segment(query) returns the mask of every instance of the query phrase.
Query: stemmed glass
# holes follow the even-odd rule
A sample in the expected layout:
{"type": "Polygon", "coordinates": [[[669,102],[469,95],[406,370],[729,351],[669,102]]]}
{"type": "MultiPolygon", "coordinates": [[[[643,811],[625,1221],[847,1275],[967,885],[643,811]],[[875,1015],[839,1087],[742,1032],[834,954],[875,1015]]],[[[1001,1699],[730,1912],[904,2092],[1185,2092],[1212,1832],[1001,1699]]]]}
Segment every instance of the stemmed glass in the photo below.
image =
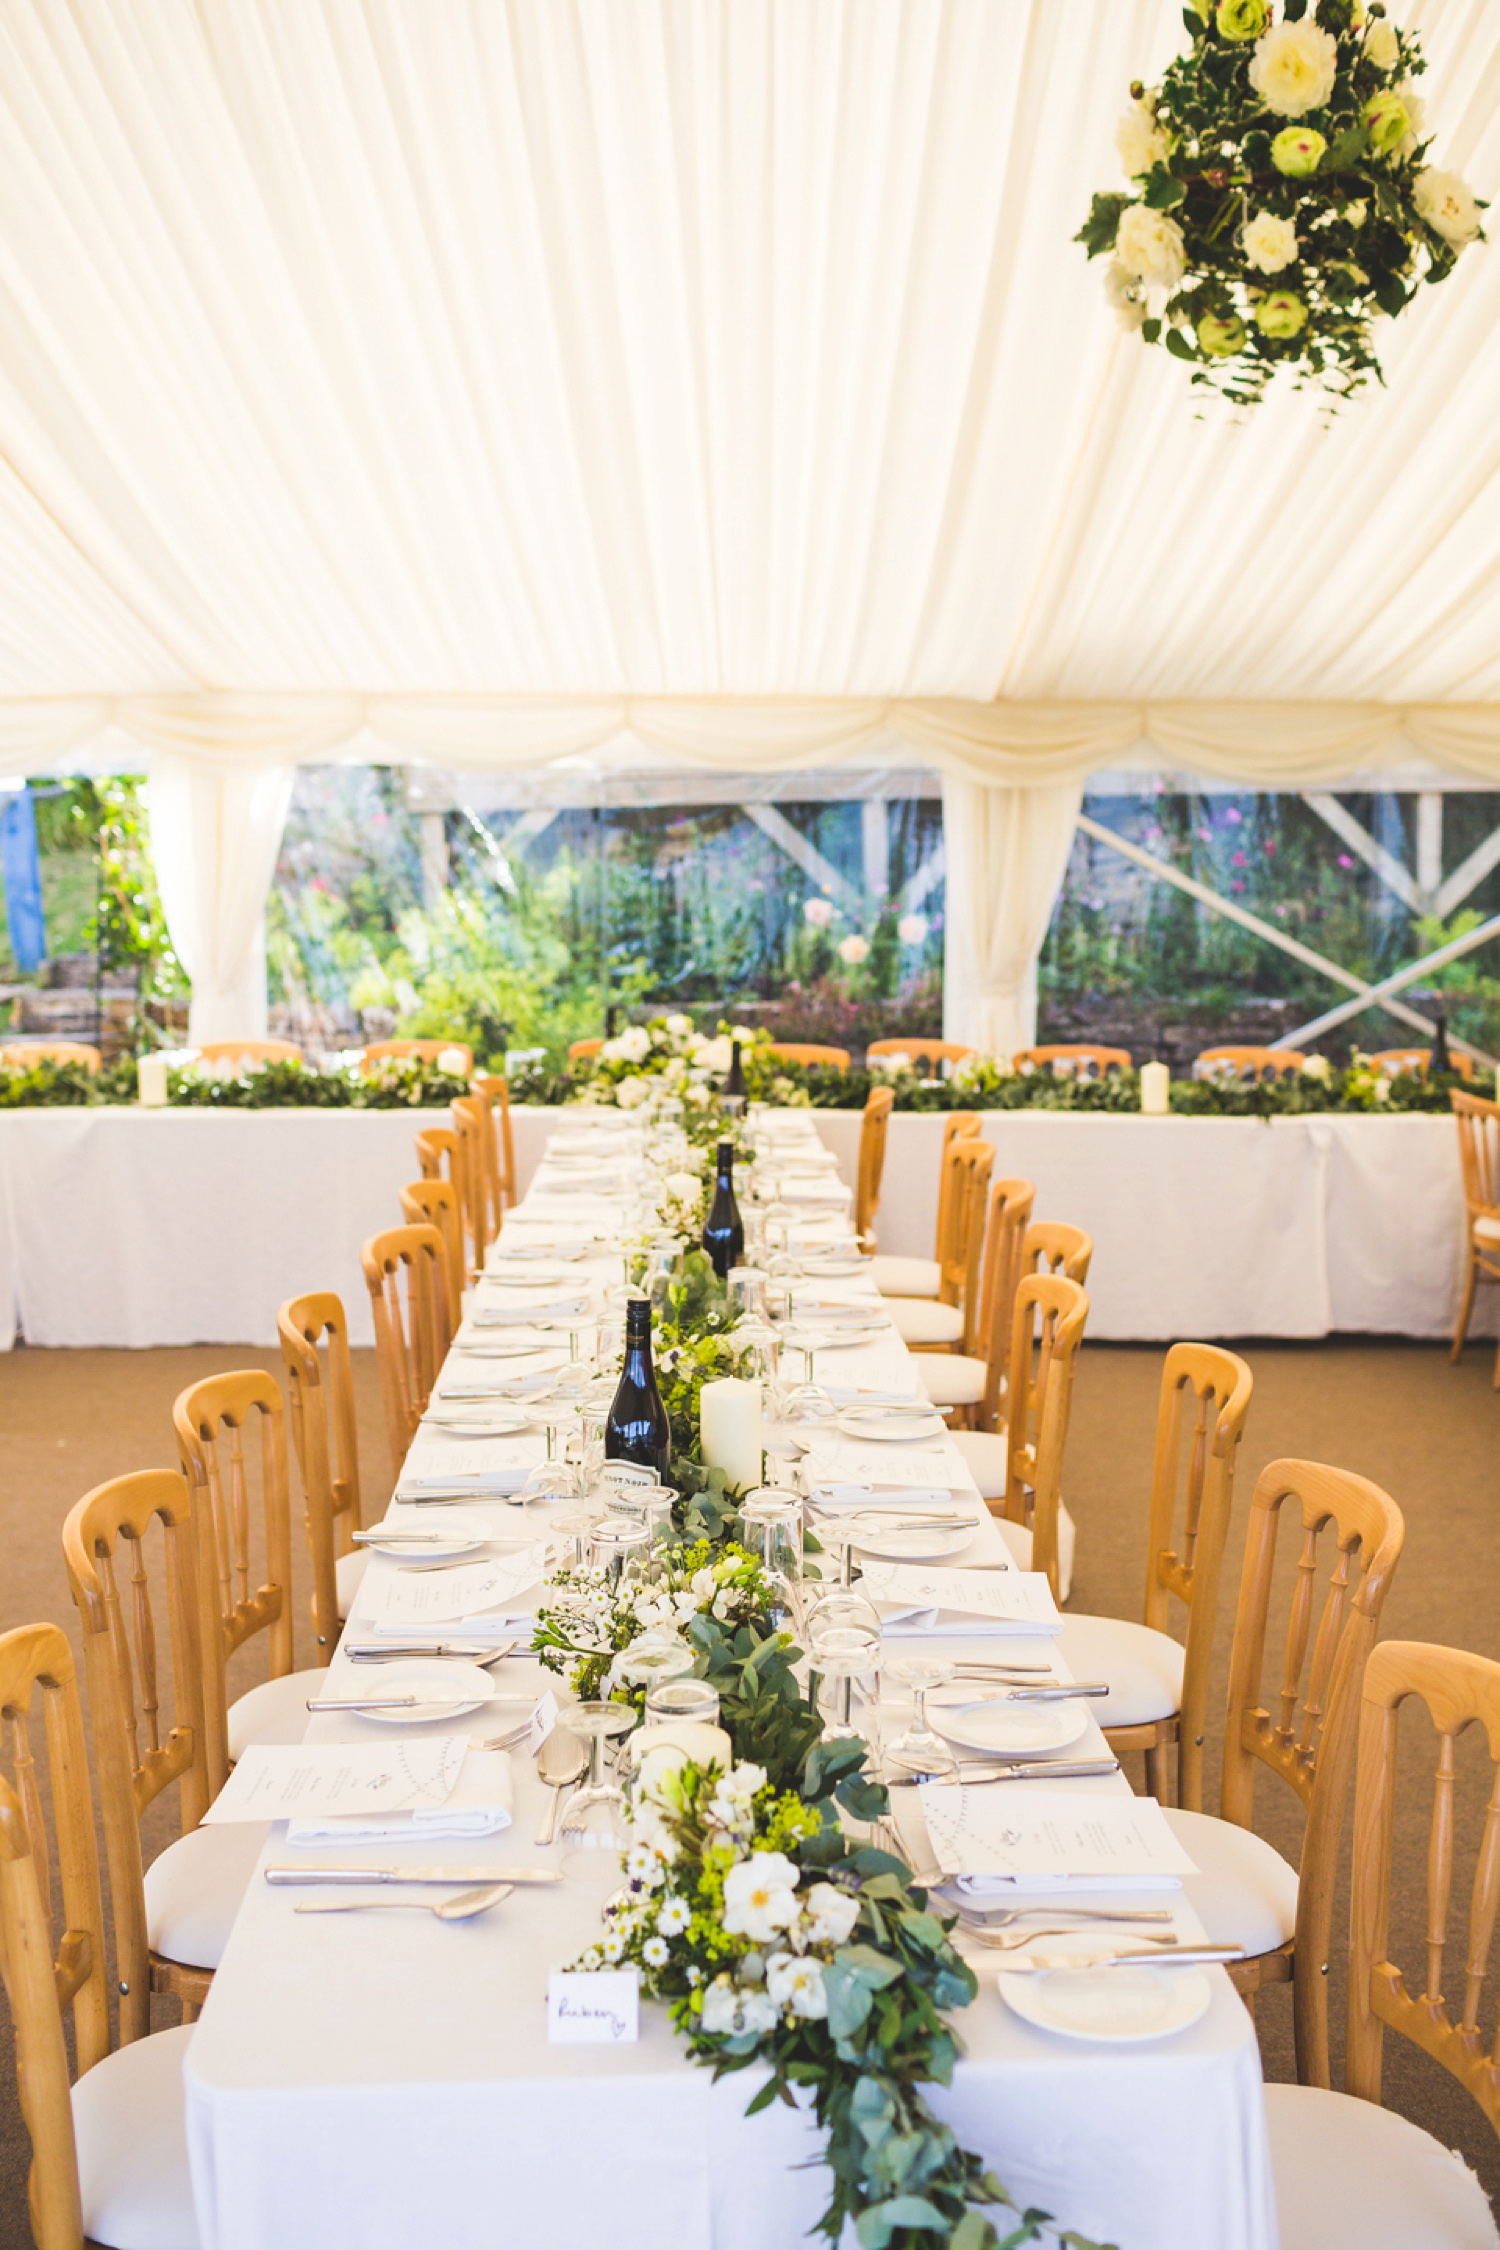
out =
{"type": "Polygon", "coordinates": [[[523,1502],[540,1501],[547,1503],[580,1499],[584,1482],[577,1466],[566,1458],[566,1439],[560,1452],[557,1441],[559,1431],[571,1432],[577,1421],[577,1410],[571,1405],[552,1404],[532,1407],[529,1417],[545,1429],[546,1457],[528,1472],[521,1489],[523,1502]]]}
{"type": "MultiPolygon", "coordinates": [[[[604,1779],[603,1746],[607,1739],[624,1734],[635,1725],[636,1716],[632,1706],[612,1701],[586,1701],[561,1707],[557,1723],[590,1743],[590,1764],[587,1784],[573,1796],[560,1821],[560,1831],[591,1851],[623,1847],[625,1799],[622,1789],[614,1781],[604,1779]]],[[[564,1872],[592,1872],[597,1862],[577,1870],[565,1859],[564,1872]]]]}
{"type": "Polygon", "coordinates": [[[804,1380],[785,1391],[782,1401],[782,1421],[793,1426],[824,1425],[836,1419],[837,1407],[827,1391],[817,1384],[815,1377],[815,1353],[829,1342],[829,1337],[805,1328],[784,1327],[781,1334],[782,1347],[790,1345],[802,1352],[804,1360],[804,1380]]]}
{"type": "Polygon", "coordinates": [[[913,1712],[906,1731],[890,1746],[887,1756],[890,1763],[936,1778],[951,1779],[957,1778],[957,1763],[950,1745],[930,1726],[925,1709],[928,1690],[947,1683],[955,1676],[956,1662],[934,1651],[916,1652],[885,1659],[884,1671],[912,1688],[913,1712]]]}
{"type": "Polygon", "coordinates": [[[748,1494],[740,1510],[746,1550],[754,1556],[773,1587],[773,1611],[778,1621],[800,1631],[802,1608],[803,1552],[802,1509],[798,1495],[781,1488],[761,1487],[748,1494]]]}
{"type": "Polygon", "coordinates": [[[810,1668],[817,1674],[836,1683],[835,1718],[824,1722],[825,1739],[860,1739],[860,1731],[850,1723],[853,1679],[874,1670],[880,1665],[882,1636],[879,1617],[872,1605],[856,1592],[831,1592],[818,1601],[808,1616],[806,1636],[810,1668]]]}
{"type": "Polygon", "coordinates": [[[618,1586],[622,1580],[642,1577],[645,1573],[646,1554],[651,1545],[651,1529],[646,1523],[621,1516],[605,1516],[594,1523],[590,1557],[594,1565],[608,1569],[612,1583],[618,1586]]]}

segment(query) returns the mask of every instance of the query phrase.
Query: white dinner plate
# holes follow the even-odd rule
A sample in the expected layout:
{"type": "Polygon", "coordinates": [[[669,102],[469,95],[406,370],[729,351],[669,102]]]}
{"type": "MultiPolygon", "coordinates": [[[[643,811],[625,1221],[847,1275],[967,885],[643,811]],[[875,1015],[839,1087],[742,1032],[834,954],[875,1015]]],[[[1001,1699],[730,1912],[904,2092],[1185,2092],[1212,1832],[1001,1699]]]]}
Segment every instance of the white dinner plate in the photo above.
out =
{"type": "Polygon", "coordinates": [[[371,1525],[363,1544],[373,1551],[407,1564],[450,1561],[475,1553],[496,1535],[489,1516],[463,1507],[446,1507],[440,1510],[423,1511],[422,1517],[392,1525],[387,1519],[387,1528],[440,1535],[442,1544],[431,1545],[396,1541],[388,1543],[378,1539],[381,1524],[371,1525]]]}
{"type": "Polygon", "coordinates": [[[965,1707],[941,1703],[929,1697],[928,1714],[934,1729],[958,1747],[982,1750],[992,1754],[1026,1756],[1062,1748],[1078,1740],[1087,1729],[1088,1712],[1082,1699],[1029,1703],[994,1700],[965,1707]]]}
{"type": "Polygon", "coordinates": [[[1173,2034],[1200,2020],[1211,2000],[1210,1981],[1201,1969],[1145,1966],[1067,1969],[1032,1973],[1000,1973],[997,1982],[1001,1996],[1014,2012],[1036,2027],[1074,2039],[1115,2044],[1144,2042],[1173,2034]]]}
{"type": "Polygon", "coordinates": [[[837,1416],[839,1427],[848,1435],[862,1441],[901,1443],[940,1437],[945,1434],[945,1426],[940,1415],[931,1409],[908,1412],[898,1408],[873,1408],[845,1409],[837,1416]]]}
{"type": "MultiPolygon", "coordinates": [[[[507,1343],[502,1339],[486,1339],[483,1349],[483,1357],[494,1359],[510,1359],[536,1357],[555,1352],[557,1347],[550,1344],[513,1340],[507,1343]]],[[[460,1353],[472,1348],[461,1338],[455,1348],[460,1353]]],[[[440,1390],[435,1395],[448,1398],[454,1394],[440,1390]]]]}
{"type": "Polygon", "coordinates": [[[830,1258],[803,1257],[800,1261],[803,1275],[809,1279],[828,1279],[856,1277],[865,1273],[871,1262],[858,1254],[830,1258]]]}
{"type": "Polygon", "coordinates": [[[511,1436],[533,1426],[532,1417],[526,1410],[502,1404],[481,1414],[467,1416],[446,1412],[434,1413],[430,1408],[421,1418],[423,1426],[441,1430],[445,1436],[477,1439],[492,1439],[511,1436]]]}
{"type": "MultiPolygon", "coordinates": [[[[858,1326],[842,1326],[822,1331],[815,1349],[816,1353],[849,1348],[864,1344],[889,1334],[891,1325],[888,1319],[873,1320],[858,1326]]],[[[795,1350],[796,1346],[789,1341],[787,1348],[795,1350]]]]}
{"type": "Polygon", "coordinates": [[[379,1696],[404,1694],[417,1685],[436,1687],[444,1701],[383,1712],[372,1711],[356,1714],[374,1723],[406,1726],[432,1720],[454,1720],[495,1699],[494,1681],[477,1664],[442,1658],[422,1658],[383,1665],[371,1673],[368,1685],[363,1679],[357,1692],[379,1696]],[[472,1691],[472,1701],[457,1703],[451,1699],[472,1691]]]}
{"type": "Polygon", "coordinates": [[[483,1278],[486,1285],[525,1290],[576,1284],[577,1277],[569,1276],[558,1263],[527,1262],[523,1271],[511,1273],[486,1270],[483,1278]]]}
{"type": "Polygon", "coordinates": [[[954,1530],[935,1523],[931,1529],[883,1529],[856,1536],[856,1553],[882,1559],[921,1562],[939,1562],[957,1555],[970,1543],[979,1526],[977,1522],[954,1530]]]}
{"type": "Polygon", "coordinates": [[[539,1241],[533,1245],[517,1245],[508,1249],[492,1251],[487,1271],[496,1271],[510,1264],[525,1264],[529,1270],[536,1261],[552,1259],[567,1262],[575,1262],[584,1256],[586,1247],[583,1243],[557,1243],[550,1241],[539,1241]]]}

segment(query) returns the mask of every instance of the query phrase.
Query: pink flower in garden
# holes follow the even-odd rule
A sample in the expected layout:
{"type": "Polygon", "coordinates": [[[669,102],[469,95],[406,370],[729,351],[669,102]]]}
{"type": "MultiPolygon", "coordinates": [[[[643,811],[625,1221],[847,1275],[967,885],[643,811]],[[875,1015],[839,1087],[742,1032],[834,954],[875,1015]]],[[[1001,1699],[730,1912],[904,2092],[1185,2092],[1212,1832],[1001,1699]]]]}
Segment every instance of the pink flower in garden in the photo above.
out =
{"type": "Polygon", "coordinates": [[[1226,822],[1232,824],[1239,824],[1242,818],[1241,814],[1237,808],[1231,806],[1226,809],[1225,818],[1226,822]]]}
{"type": "Polygon", "coordinates": [[[1267,855],[1275,854],[1276,846],[1275,839],[1268,839],[1265,843],[1264,850],[1267,855]]]}
{"type": "Polygon", "coordinates": [[[806,899],[804,906],[804,914],[808,923],[817,929],[827,929],[834,919],[835,909],[831,902],[824,898],[814,897],[806,899]]]}
{"type": "Polygon", "coordinates": [[[1237,850],[1232,856],[1231,864],[1238,867],[1246,866],[1247,862],[1247,855],[1241,850],[1237,850]]]}
{"type": "Polygon", "coordinates": [[[1338,863],[1341,868],[1348,869],[1352,868],[1354,863],[1352,857],[1346,854],[1338,854],[1338,863]]]}
{"type": "Polygon", "coordinates": [[[1196,831],[1198,840],[1206,845],[1213,841],[1211,829],[1204,827],[1196,831]]]}
{"type": "Polygon", "coordinates": [[[1230,886],[1232,893],[1243,893],[1247,887],[1243,881],[1233,881],[1230,886]]]}

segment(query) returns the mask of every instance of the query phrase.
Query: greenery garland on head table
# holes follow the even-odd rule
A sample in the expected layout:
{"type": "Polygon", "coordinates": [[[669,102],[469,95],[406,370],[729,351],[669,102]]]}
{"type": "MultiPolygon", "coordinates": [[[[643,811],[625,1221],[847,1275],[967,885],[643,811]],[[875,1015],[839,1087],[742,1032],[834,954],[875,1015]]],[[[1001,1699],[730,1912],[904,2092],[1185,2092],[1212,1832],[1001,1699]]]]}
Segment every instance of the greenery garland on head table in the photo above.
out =
{"type": "Polygon", "coordinates": [[[886,1788],[866,1777],[863,1742],[828,1742],[794,1668],[802,1653],[770,1614],[771,1589],[741,1542],[735,1492],[701,1462],[696,1401],[704,1378],[739,1366],[727,1293],[700,1252],[690,1251],[657,1324],[679,1499],[664,1579],[646,1588],[614,1587],[606,1572],[560,1571],[538,1609],[536,1652],[579,1693],[641,1703],[620,1662],[641,1631],[674,1624],[696,1652],[696,1671],[716,1685],[733,1759],[728,1769],[674,1761],[638,1792],[621,1888],[605,1907],[602,1935],[573,1966],[586,1970],[634,1964],[646,1995],[662,2000],[694,2059],[721,2075],[754,2067],[768,2073],[747,2114],[779,2102],[807,2106],[822,2132],[833,2187],[817,2231],[835,2244],[849,2221],[863,2250],[1011,2250],[1048,2239],[1077,2250],[1095,2248],[1039,2210],[1017,2210],[1001,2184],[931,2111],[925,2088],[949,2084],[961,2044],[946,2015],[976,1997],[977,1981],[903,1859],[847,1837],[839,1813],[871,1823],[889,1812],[886,1788]],[[1013,2213],[1003,2233],[991,2213],[1013,2213]]]}
{"type": "Polygon", "coordinates": [[[1423,102],[1412,83],[1427,68],[1417,36],[1390,23],[1381,0],[1283,0],[1278,21],[1272,0],[1200,0],[1183,11],[1192,44],[1150,89],[1137,81],[1117,138],[1130,192],[1097,194],[1078,239],[1091,257],[1113,252],[1105,286],[1122,325],[1195,367],[1194,379],[1242,405],[1257,404],[1280,367],[1344,400],[1381,371],[1371,335],[1376,315],[1398,316],[1412,303],[1419,281],[1442,282],[1468,243],[1483,238],[1480,201],[1456,173],[1428,165],[1423,102]]]}

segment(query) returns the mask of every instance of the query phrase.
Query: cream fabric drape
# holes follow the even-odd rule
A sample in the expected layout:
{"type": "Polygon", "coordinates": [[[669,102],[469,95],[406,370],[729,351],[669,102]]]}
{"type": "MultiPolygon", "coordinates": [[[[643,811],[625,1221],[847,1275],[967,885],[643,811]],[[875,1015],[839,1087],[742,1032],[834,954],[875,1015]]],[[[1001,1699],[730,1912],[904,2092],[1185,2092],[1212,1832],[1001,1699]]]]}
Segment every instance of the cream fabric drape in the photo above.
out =
{"type": "Polygon", "coordinates": [[[1037,964],[1071,847],[1082,795],[1079,783],[1017,789],[981,785],[951,777],[944,780],[945,920],[944,1034],[988,1054],[1008,1056],[1036,1041],[1037,964]]]}
{"type": "Polygon", "coordinates": [[[174,948],[193,982],[189,1032],[192,1042],[265,1036],[267,1015],[264,911],[296,772],[290,765],[220,772],[190,759],[159,751],[154,757],[147,791],[153,849],[163,908],[174,948]]]}

